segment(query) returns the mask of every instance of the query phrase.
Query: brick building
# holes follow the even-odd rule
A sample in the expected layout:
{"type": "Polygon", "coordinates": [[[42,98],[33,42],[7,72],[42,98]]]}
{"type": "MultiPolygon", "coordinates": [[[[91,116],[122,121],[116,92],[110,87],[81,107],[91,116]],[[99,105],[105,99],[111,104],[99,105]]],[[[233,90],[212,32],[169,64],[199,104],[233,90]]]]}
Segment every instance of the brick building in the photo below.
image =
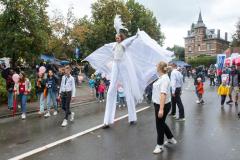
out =
{"type": "Polygon", "coordinates": [[[215,33],[215,29],[207,29],[207,28],[203,22],[201,13],[200,11],[198,20],[196,24],[192,23],[191,28],[188,32],[187,37],[183,38],[185,39],[185,53],[186,57],[202,55],[215,55],[221,53],[223,53],[229,46],[228,35],[226,31],[225,34],[225,39],[221,38],[220,34],[220,30],[217,30],[217,33],[215,33]]]}

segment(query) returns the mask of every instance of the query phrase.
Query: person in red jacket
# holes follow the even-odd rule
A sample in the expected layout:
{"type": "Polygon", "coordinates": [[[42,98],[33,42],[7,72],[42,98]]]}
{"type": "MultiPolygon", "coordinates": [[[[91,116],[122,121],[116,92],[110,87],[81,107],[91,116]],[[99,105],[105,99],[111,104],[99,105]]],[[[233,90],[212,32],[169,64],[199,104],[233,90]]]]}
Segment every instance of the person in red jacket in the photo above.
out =
{"type": "Polygon", "coordinates": [[[98,92],[100,96],[99,98],[100,102],[104,102],[104,95],[106,88],[106,87],[103,81],[101,79],[100,85],[98,87],[98,92]]]}
{"type": "Polygon", "coordinates": [[[197,85],[198,99],[199,99],[198,104],[204,104],[203,96],[204,92],[204,90],[203,83],[201,78],[197,78],[197,85]]]}

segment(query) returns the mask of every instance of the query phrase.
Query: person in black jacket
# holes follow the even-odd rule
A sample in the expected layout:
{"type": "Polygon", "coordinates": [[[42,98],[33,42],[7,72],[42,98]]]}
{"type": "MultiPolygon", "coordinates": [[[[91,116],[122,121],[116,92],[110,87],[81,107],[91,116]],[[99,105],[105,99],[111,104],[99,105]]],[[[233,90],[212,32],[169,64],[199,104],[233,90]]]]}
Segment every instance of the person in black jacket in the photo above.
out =
{"type": "Polygon", "coordinates": [[[46,80],[44,78],[44,74],[38,74],[37,81],[36,79],[35,86],[37,95],[39,99],[39,106],[40,104],[39,110],[39,114],[43,114],[44,113],[45,103],[45,96],[47,95],[44,95],[44,90],[46,86],[46,82],[45,82],[46,80]]]}
{"type": "Polygon", "coordinates": [[[57,89],[58,80],[51,69],[50,71],[49,69],[48,73],[48,77],[46,81],[47,93],[47,108],[48,110],[46,114],[44,115],[46,118],[50,116],[50,114],[51,104],[50,106],[51,101],[52,101],[54,108],[55,111],[54,111],[53,115],[57,115],[58,111],[57,104],[57,95],[58,87],[57,89]]]}

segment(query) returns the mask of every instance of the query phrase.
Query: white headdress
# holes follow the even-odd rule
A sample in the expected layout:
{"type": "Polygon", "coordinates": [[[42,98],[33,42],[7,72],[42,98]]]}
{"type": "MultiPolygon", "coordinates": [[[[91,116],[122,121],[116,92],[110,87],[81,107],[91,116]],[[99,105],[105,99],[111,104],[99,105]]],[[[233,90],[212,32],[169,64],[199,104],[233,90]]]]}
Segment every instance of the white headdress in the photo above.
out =
{"type": "Polygon", "coordinates": [[[123,26],[123,23],[121,19],[120,15],[116,15],[114,19],[114,27],[116,30],[117,34],[119,34],[121,29],[128,31],[128,29],[127,28],[123,26]]]}

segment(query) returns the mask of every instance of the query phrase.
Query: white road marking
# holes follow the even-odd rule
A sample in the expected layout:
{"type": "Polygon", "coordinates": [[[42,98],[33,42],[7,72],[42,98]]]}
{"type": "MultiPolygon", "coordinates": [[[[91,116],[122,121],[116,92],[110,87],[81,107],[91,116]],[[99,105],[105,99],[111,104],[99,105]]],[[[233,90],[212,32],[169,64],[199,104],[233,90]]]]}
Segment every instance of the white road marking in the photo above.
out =
{"type": "MultiPolygon", "coordinates": [[[[24,158],[28,157],[43,151],[56,146],[71,140],[84,135],[101,128],[103,127],[103,124],[96,126],[86,130],[73,135],[59,140],[43,146],[30,151],[17,156],[9,159],[10,160],[20,160],[24,158]]],[[[129,116],[128,115],[127,113],[126,115],[124,115],[120,117],[115,119],[114,122],[121,120],[129,116]]],[[[151,107],[150,106],[146,106],[146,107],[140,109],[136,111],[138,113],[147,109],[151,107]]]]}

